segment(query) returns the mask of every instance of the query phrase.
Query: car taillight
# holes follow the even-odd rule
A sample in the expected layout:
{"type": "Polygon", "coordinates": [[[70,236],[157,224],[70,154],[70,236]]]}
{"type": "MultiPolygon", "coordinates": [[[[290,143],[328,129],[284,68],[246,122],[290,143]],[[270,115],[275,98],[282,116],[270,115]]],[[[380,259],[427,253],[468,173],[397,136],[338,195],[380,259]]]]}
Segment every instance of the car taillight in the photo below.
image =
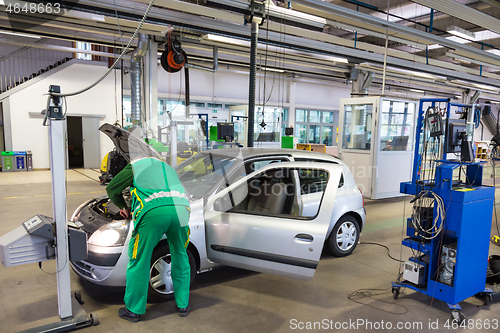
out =
{"type": "Polygon", "coordinates": [[[362,198],[362,204],[364,208],[364,197],[362,192],[360,188],[358,187],[359,190],[361,194],[362,198]]]}

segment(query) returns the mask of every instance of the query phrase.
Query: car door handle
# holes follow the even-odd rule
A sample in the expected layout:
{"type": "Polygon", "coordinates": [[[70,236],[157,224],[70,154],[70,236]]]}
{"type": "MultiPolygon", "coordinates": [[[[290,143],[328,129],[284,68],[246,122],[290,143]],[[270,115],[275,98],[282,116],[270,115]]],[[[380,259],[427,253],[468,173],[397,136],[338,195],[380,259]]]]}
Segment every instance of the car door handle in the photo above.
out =
{"type": "Polygon", "coordinates": [[[308,234],[300,233],[301,234],[297,234],[294,239],[297,240],[307,242],[312,242],[314,240],[313,236],[308,234]]]}

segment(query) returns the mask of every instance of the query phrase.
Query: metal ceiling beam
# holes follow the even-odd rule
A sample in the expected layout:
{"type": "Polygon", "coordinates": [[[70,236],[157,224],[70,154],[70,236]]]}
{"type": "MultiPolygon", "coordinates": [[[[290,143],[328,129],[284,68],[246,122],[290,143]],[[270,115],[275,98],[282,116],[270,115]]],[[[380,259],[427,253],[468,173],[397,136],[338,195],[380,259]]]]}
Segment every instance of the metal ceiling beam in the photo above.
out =
{"type": "Polygon", "coordinates": [[[411,0],[414,2],[430,8],[434,9],[465,21],[495,32],[500,34],[500,20],[494,17],[475,9],[453,0],[411,0]]]}
{"type": "MultiPolygon", "coordinates": [[[[400,33],[418,38],[425,41],[429,41],[455,50],[459,50],[467,53],[474,57],[480,57],[494,63],[500,63],[500,57],[469,46],[454,42],[442,37],[399,24],[384,20],[373,16],[349,9],[330,3],[314,0],[296,0],[293,2],[307,7],[342,17],[351,22],[355,22],[358,21],[386,29],[392,32],[400,33]]],[[[436,3],[439,1],[433,1],[436,3]]]]}

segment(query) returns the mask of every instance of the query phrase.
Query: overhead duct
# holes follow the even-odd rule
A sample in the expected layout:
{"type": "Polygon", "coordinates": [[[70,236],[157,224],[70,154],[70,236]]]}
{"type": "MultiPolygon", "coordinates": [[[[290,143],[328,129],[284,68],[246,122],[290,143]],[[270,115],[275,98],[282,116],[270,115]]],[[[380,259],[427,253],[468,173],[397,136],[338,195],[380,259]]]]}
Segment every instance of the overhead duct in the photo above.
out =
{"type": "Polygon", "coordinates": [[[131,56],[130,72],[131,82],[131,121],[133,125],[133,128],[139,127],[141,120],[142,102],[141,71],[141,65],[142,59],[146,53],[148,48],[148,35],[144,34],[139,34],[138,39],[138,43],[137,47],[134,51],[131,56]]]}
{"type": "Polygon", "coordinates": [[[368,89],[373,80],[376,75],[372,72],[367,73],[359,70],[355,68],[351,71],[351,85],[352,83],[351,92],[351,97],[359,97],[368,96],[368,89]]]}
{"type": "Polygon", "coordinates": [[[212,68],[201,66],[191,64],[187,63],[186,62],[185,67],[189,68],[202,70],[212,72],[216,72],[218,69],[218,46],[213,45],[213,66],[212,68]]]}

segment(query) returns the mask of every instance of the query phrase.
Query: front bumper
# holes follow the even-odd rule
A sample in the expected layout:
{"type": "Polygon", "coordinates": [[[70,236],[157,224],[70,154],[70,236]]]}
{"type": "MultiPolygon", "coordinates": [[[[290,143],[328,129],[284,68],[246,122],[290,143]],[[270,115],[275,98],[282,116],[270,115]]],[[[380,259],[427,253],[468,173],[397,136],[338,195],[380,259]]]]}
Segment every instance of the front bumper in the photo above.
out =
{"type": "Polygon", "coordinates": [[[83,261],[71,262],[71,266],[76,274],[88,281],[98,285],[109,286],[126,286],[126,271],[129,260],[126,250],[128,245],[113,247],[103,247],[93,246],[89,244],[88,259],[83,261]]]}

